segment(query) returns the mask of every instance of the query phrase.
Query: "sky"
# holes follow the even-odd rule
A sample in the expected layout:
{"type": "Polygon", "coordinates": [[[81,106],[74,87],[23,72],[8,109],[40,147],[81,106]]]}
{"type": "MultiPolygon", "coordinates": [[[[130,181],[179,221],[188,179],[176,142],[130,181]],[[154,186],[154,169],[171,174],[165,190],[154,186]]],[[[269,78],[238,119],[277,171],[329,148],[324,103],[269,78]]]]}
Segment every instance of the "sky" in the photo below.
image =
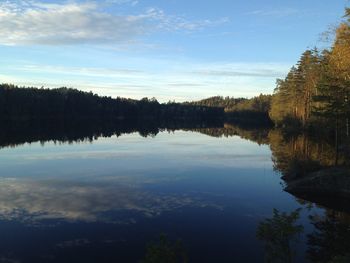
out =
{"type": "Polygon", "coordinates": [[[343,0],[158,0],[12,0],[0,0],[0,83],[13,83],[19,85],[54,88],[65,86],[93,92],[104,96],[136,98],[155,97],[162,102],[171,100],[182,101],[195,100],[217,95],[249,98],[262,93],[266,94],[274,92],[276,78],[283,78],[305,49],[316,47],[322,48],[330,45],[322,33],[330,31],[340,22],[349,1],[343,0]]]}

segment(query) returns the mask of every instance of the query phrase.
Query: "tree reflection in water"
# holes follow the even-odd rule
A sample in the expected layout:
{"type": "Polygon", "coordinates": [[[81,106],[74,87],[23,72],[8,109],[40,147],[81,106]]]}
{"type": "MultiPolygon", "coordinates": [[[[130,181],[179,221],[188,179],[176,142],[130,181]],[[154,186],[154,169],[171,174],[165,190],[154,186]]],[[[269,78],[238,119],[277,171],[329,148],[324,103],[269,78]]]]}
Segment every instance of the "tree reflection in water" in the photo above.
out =
{"type": "Polygon", "coordinates": [[[161,234],[158,242],[148,244],[146,254],[144,258],[140,263],[189,263],[188,259],[187,254],[184,248],[181,240],[177,240],[176,242],[171,242],[165,234],[161,234]]]}
{"type": "Polygon", "coordinates": [[[315,229],[312,233],[308,235],[308,257],[311,262],[324,263],[331,263],[350,262],[350,217],[344,213],[332,211],[328,210],[325,216],[321,217],[315,216],[310,216],[310,219],[315,229]]]}
{"type": "Polygon", "coordinates": [[[297,243],[298,237],[304,234],[306,235],[307,245],[307,250],[305,258],[306,262],[319,263],[346,263],[350,262],[350,217],[348,214],[327,209],[324,216],[315,215],[309,216],[310,222],[313,226],[313,231],[309,234],[305,234],[302,226],[297,223],[300,215],[301,209],[295,211],[290,213],[282,213],[275,209],[271,218],[266,219],[259,224],[257,230],[257,238],[264,242],[265,256],[265,262],[274,263],[286,263],[295,262],[295,251],[293,248],[297,243]]]}
{"type": "Polygon", "coordinates": [[[297,210],[290,213],[281,213],[276,209],[274,209],[272,218],[266,219],[260,223],[257,229],[257,238],[264,242],[265,256],[265,261],[273,263],[289,263],[293,262],[296,252],[293,248],[294,244],[298,239],[299,234],[303,233],[303,226],[296,223],[300,216],[300,209],[297,210]]]}

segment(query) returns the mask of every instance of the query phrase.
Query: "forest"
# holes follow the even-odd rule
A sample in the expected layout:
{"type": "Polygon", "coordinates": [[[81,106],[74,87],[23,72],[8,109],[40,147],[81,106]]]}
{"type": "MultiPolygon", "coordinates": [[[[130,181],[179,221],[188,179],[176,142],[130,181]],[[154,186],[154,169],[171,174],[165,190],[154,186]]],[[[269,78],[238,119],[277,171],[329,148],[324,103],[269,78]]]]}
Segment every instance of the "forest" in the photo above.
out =
{"type": "Polygon", "coordinates": [[[268,114],[272,95],[261,95],[252,99],[223,97],[218,96],[199,101],[179,103],[174,102],[160,103],[154,98],[144,98],[140,100],[121,98],[102,97],[92,93],[64,87],[56,89],[39,88],[31,87],[20,87],[10,84],[0,84],[0,120],[15,121],[25,121],[39,119],[44,120],[67,119],[131,120],[144,120],[163,121],[186,120],[211,122],[227,120],[225,121],[235,120],[239,122],[249,122],[265,124],[269,124],[270,120],[268,114]]]}
{"type": "Polygon", "coordinates": [[[250,99],[245,98],[241,98],[227,97],[217,96],[205,99],[198,101],[185,103],[185,104],[196,105],[211,107],[219,107],[224,109],[225,115],[225,120],[229,122],[235,122],[258,125],[261,126],[271,125],[272,122],[269,116],[270,107],[271,105],[272,95],[265,95],[261,94],[257,96],[250,99]]]}
{"type": "Polygon", "coordinates": [[[349,101],[350,87],[350,9],[346,9],[344,20],[336,29],[334,41],[330,48],[322,50],[316,48],[307,50],[301,55],[300,59],[296,65],[292,67],[285,79],[277,79],[277,85],[271,102],[270,111],[270,117],[277,126],[293,126],[299,128],[314,129],[321,126],[324,130],[332,132],[339,138],[349,136],[349,127],[350,105],[349,101]]]}
{"type": "Polygon", "coordinates": [[[219,107],[211,107],[188,104],[183,104],[171,102],[165,104],[161,104],[154,98],[150,99],[146,98],[139,100],[120,98],[102,97],[90,92],[85,92],[69,88],[48,89],[44,88],[24,87],[20,87],[9,84],[2,84],[0,87],[0,119],[10,121],[25,121],[37,119],[46,120],[69,119],[73,119],[126,120],[179,120],[183,119],[190,120],[212,120],[219,119],[224,117],[224,110],[219,107]]]}

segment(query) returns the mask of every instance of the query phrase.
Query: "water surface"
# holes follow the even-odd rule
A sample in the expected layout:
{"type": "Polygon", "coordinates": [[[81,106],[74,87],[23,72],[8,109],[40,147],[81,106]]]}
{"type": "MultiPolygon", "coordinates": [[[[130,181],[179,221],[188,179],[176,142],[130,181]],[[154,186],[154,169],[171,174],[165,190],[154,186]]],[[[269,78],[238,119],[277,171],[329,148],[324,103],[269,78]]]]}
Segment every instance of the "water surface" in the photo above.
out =
{"type": "MultiPolygon", "coordinates": [[[[154,136],[143,137],[138,133],[125,134],[121,136],[100,137],[90,142],[63,143],[50,141],[19,145],[0,149],[0,252],[3,262],[140,262],[147,252],[147,245],[156,240],[164,233],[170,241],[181,239],[190,262],[263,262],[265,252],[263,244],[255,238],[258,223],[271,216],[273,208],[288,212],[304,206],[295,197],[283,191],[282,181],[279,172],[274,171],[270,146],[251,141],[238,136],[224,136],[212,137],[197,131],[176,130],[171,132],[163,131],[154,136]]],[[[307,217],[311,214],[323,215],[324,210],[310,203],[307,209],[303,208],[300,219],[307,232],[313,230],[307,217]]],[[[305,242],[302,237],[297,248],[299,262],[304,262],[305,242]]]]}

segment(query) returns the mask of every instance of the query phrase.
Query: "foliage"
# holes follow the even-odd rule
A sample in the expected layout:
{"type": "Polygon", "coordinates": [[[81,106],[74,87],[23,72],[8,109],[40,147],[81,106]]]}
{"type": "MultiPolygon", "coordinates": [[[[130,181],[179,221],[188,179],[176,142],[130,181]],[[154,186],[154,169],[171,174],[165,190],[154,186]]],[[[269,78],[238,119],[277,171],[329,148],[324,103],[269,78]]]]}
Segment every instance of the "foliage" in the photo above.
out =
{"type": "Polygon", "coordinates": [[[312,99],[317,93],[317,84],[320,77],[320,68],[321,58],[317,49],[312,50],[308,50],[303,53],[297,65],[291,69],[287,76],[284,80],[277,80],[277,86],[272,100],[270,114],[271,119],[278,125],[283,125],[287,120],[294,119],[296,123],[301,123],[305,125],[308,120],[310,119],[313,105],[313,101],[312,99]]]}
{"type": "Polygon", "coordinates": [[[272,96],[260,94],[261,95],[251,98],[252,99],[241,98],[225,97],[217,96],[194,102],[188,102],[185,104],[193,105],[197,105],[211,107],[220,107],[224,109],[225,113],[225,120],[230,121],[241,122],[253,124],[270,124],[270,118],[268,114],[270,107],[272,96]]]}
{"type": "Polygon", "coordinates": [[[242,111],[268,112],[270,107],[270,103],[272,96],[270,95],[266,95],[260,94],[259,96],[251,98],[252,99],[241,98],[227,97],[217,96],[198,101],[192,102],[187,102],[187,104],[204,106],[213,107],[221,107],[225,109],[225,112],[242,111]]]}
{"type": "Polygon", "coordinates": [[[191,102],[187,102],[187,104],[203,106],[214,107],[219,107],[227,109],[236,107],[236,105],[248,99],[242,98],[224,97],[220,96],[215,96],[209,98],[198,101],[191,102]]]}
{"type": "Polygon", "coordinates": [[[342,136],[348,138],[350,133],[350,125],[349,121],[350,113],[350,100],[349,102],[350,91],[350,10],[346,9],[345,19],[338,27],[333,45],[328,49],[320,51],[316,49],[306,50],[302,55],[296,66],[292,67],[285,79],[281,80],[277,80],[277,85],[272,100],[270,112],[270,116],[276,125],[285,127],[288,126],[297,126],[308,128],[315,126],[322,127],[333,131],[337,145],[342,136]]]}

